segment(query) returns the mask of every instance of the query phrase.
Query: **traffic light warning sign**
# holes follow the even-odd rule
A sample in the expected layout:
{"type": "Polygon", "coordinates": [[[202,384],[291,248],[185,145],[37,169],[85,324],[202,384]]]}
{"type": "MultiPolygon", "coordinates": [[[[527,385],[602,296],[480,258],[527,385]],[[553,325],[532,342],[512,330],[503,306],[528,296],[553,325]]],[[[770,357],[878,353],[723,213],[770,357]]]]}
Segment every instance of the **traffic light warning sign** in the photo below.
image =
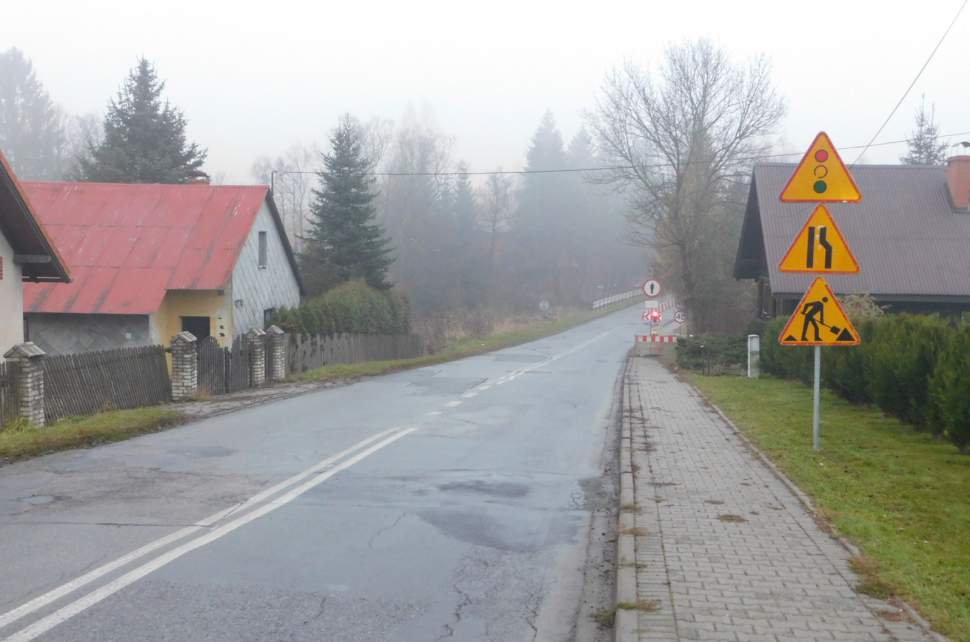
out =
{"type": "Polygon", "coordinates": [[[859,272],[859,266],[845,239],[825,205],[818,205],[810,216],[779,264],[780,272],[813,272],[850,274],[859,272]]]}
{"type": "Polygon", "coordinates": [[[821,131],[815,139],[782,192],[779,200],[785,202],[856,202],[861,200],[861,195],[855,183],[826,133],[821,131]]]}
{"type": "Polygon", "coordinates": [[[779,336],[779,344],[787,346],[854,346],[860,343],[859,335],[824,278],[817,277],[800,301],[788,322],[779,336]]]}

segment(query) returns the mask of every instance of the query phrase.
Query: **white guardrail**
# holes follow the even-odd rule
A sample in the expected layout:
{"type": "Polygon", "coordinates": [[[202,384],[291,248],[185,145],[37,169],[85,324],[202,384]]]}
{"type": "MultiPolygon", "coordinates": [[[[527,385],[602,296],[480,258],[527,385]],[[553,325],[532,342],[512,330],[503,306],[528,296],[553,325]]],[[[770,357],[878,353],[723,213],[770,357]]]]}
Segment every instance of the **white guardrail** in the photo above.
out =
{"type": "Polygon", "coordinates": [[[643,293],[639,288],[625,292],[616,294],[603,298],[595,300],[592,304],[592,309],[596,309],[607,306],[639,296],[643,298],[643,293]]]}

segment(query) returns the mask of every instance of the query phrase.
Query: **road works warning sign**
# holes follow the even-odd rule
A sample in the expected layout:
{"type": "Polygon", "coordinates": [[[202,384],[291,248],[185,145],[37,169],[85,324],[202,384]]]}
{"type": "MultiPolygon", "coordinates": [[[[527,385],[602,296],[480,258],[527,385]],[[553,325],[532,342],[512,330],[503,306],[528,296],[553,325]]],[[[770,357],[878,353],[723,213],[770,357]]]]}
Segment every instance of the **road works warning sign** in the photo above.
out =
{"type": "Polygon", "coordinates": [[[820,131],[780,195],[780,200],[784,202],[856,202],[861,200],[861,195],[855,183],[826,133],[820,131]]]}
{"type": "Polygon", "coordinates": [[[786,346],[854,346],[860,343],[859,335],[849,320],[844,310],[824,278],[818,276],[805,293],[779,337],[779,344],[786,346]]]}
{"type": "Polygon", "coordinates": [[[780,271],[786,272],[859,273],[859,266],[845,239],[825,205],[819,205],[810,216],[779,264],[780,271]]]}

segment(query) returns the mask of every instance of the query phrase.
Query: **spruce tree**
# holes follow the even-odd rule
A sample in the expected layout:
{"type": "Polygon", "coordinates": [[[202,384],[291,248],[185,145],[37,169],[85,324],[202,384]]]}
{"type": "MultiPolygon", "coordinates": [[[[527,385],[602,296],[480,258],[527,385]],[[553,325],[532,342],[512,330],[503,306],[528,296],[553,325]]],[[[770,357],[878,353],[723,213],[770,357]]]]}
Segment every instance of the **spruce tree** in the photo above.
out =
{"type": "Polygon", "coordinates": [[[21,179],[43,180],[60,179],[63,167],[62,155],[64,139],[61,114],[35,75],[31,61],[15,47],[0,53],[0,148],[21,179]]]}
{"type": "Polygon", "coordinates": [[[908,141],[909,153],[900,159],[902,163],[910,165],[942,165],[946,162],[947,144],[939,141],[939,130],[935,120],[935,115],[933,109],[927,114],[924,97],[915,116],[915,123],[916,127],[911,137],[908,141]]]}
{"type": "Polygon", "coordinates": [[[208,151],[186,141],[186,121],[181,110],[162,100],[165,83],[159,79],[154,66],[142,57],[126,79],[115,100],[110,100],[104,122],[104,140],[89,148],[87,157],[79,159],[81,179],[88,181],[144,183],[186,183],[208,177],[201,169],[208,151]]]}
{"type": "Polygon", "coordinates": [[[313,201],[310,208],[309,231],[301,261],[306,282],[311,292],[318,293],[347,280],[362,278],[372,287],[386,289],[391,287],[387,280],[387,270],[392,261],[389,243],[382,227],[376,220],[376,209],[373,204],[377,194],[373,190],[375,180],[371,174],[372,164],[364,153],[365,135],[360,123],[349,115],[344,115],[330,138],[331,151],[322,155],[323,168],[318,174],[321,188],[313,190],[313,201]]]}

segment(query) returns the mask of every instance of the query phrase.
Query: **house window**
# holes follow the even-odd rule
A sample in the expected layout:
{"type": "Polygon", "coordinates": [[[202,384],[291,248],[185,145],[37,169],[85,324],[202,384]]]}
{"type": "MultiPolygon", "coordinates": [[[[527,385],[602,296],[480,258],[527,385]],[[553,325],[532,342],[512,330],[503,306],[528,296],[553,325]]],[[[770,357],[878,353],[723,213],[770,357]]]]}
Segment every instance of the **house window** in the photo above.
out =
{"type": "Polygon", "coordinates": [[[268,308],[264,310],[264,323],[263,325],[264,329],[269,327],[272,323],[276,308],[268,308]]]}
{"type": "Polygon", "coordinates": [[[258,233],[258,265],[259,269],[265,269],[267,266],[267,233],[263,231],[258,233]]]}

